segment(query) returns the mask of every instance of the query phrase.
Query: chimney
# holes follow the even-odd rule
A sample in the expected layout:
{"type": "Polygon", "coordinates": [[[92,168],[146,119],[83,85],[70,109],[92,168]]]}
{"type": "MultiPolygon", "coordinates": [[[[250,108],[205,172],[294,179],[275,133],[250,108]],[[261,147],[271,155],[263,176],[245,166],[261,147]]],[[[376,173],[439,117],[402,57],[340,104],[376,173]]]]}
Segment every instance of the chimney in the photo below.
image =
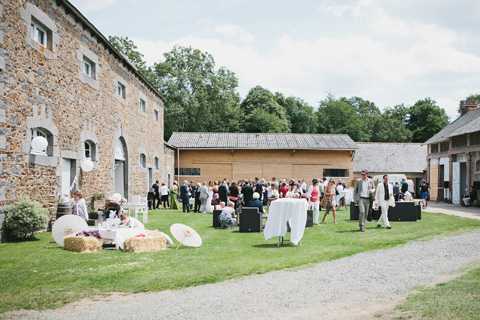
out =
{"type": "Polygon", "coordinates": [[[479,104],[478,103],[475,99],[468,99],[460,101],[460,112],[462,116],[467,113],[469,112],[477,109],[479,104]]]}

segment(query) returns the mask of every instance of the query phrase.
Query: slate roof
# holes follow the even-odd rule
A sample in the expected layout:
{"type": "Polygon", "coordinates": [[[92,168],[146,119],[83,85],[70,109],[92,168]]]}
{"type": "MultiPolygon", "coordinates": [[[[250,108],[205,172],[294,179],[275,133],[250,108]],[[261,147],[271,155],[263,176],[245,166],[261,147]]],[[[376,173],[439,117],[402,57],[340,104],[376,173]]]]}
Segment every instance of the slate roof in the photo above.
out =
{"type": "Polygon", "coordinates": [[[306,150],[355,150],[357,147],[356,143],[346,134],[303,134],[281,133],[205,133],[183,132],[174,132],[170,138],[168,144],[180,149],[254,149],[283,150],[287,149],[306,150]]]}
{"type": "Polygon", "coordinates": [[[390,173],[421,173],[427,169],[427,145],[419,143],[368,143],[360,142],[356,144],[359,147],[355,154],[353,166],[355,172],[359,172],[364,169],[366,169],[371,172],[390,173]]]}
{"type": "Polygon", "coordinates": [[[441,131],[436,134],[425,143],[429,144],[441,142],[447,140],[452,137],[475,132],[480,131],[480,108],[475,109],[477,110],[472,110],[461,116],[441,130],[441,131]]]}

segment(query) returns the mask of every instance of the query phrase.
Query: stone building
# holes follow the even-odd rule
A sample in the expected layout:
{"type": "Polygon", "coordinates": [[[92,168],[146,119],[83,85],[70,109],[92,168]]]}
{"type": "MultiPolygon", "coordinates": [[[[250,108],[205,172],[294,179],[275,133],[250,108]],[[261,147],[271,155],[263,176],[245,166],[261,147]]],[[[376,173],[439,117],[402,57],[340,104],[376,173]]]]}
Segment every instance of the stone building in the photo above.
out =
{"type": "Polygon", "coordinates": [[[477,199],[480,199],[480,109],[476,101],[461,101],[460,106],[461,116],[440,131],[426,142],[428,146],[428,177],[430,184],[430,196],[431,200],[444,201],[452,202],[454,204],[460,204],[463,197],[472,191],[472,187],[476,191],[477,199]]]}
{"type": "Polygon", "coordinates": [[[164,106],[160,94],[142,76],[76,8],[66,0],[0,0],[0,205],[25,196],[40,201],[53,212],[60,196],[69,192],[71,187],[81,190],[87,198],[97,193],[120,192],[128,198],[138,195],[145,195],[151,182],[157,179],[167,182],[173,180],[173,152],[163,141],[163,120],[164,106]],[[31,140],[37,136],[43,136],[49,143],[44,155],[32,155],[31,140]],[[82,160],[87,158],[93,162],[93,170],[88,172],[81,169],[82,160]]]}
{"type": "Polygon", "coordinates": [[[368,142],[357,142],[358,149],[355,154],[354,165],[354,173],[356,178],[360,178],[362,169],[367,169],[371,176],[390,174],[403,174],[414,182],[415,186],[418,187],[423,179],[426,178],[427,162],[426,158],[427,154],[427,146],[420,143],[390,143],[368,142]]]}
{"type": "Polygon", "coordinates": [[[273,177],[280,178],[290,178],[310,180],[315,177],[332,177],[347,180],[353,177],[353,154],[357,147],[353,141],[348,135],[267,133],[182,133],[174,132],[168,143],[176,148],[176,178],[180,181],[186,180],[193,181],[212,181],[226,178],[230,180],[251,179],[255,177],[269,179],[273,177]]]}

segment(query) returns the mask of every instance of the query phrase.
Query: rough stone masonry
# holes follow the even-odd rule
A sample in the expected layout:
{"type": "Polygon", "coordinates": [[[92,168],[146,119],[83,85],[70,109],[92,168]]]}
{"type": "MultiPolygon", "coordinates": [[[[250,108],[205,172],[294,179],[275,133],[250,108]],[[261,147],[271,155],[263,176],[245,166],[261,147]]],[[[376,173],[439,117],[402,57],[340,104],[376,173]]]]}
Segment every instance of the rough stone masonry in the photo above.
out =
{"type": "Polygon", "coordinates": [[[39,201],[54,214],[60,196],[76,177],[76,186],[87,198],[97,193],[107,194],[121,188],[127,197],[145,196],[152,179],[166,181],[173,177],[173,151],[166,147],[163,138],[163,102],[158,92],[147,83],[122,55],[115,51],[104,37],[67,1],[39,0],[0,0],[0,206],[25,196],[39,201]],[[46,155],[31,155],[31,140],[36,136],[44,136],[49,142],[46,155]],[[94,170],[85,173],[79,166],[83,158],[90,158],[94,164],[94,170]],[[115,170],[120,165],[124,166],[123,171],[115,170]]]}

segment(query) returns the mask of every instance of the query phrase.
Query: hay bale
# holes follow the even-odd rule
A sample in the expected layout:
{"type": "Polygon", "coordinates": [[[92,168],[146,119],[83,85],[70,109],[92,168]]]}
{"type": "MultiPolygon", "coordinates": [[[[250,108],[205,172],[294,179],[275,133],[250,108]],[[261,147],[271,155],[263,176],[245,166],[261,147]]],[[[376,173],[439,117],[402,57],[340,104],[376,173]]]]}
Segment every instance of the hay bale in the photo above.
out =
{"type": "Polygon", "coordinates": [[[146,237],[133,237],[126,240],[124,244],[124,251],[129,252],[134,252],[138,253],[143,252],[155,252],[163,250],[167,248],[167,242],[164,236],[156,233],[148,232],[146,237]]]}
{"type": "Polygon", "coordinates": [[[72,236],[68,236],[64,238],[64,249],[70,251],[76,252],[85,253],[97,252],[102,250],[102,242],[94,237],[72,236]]]}

